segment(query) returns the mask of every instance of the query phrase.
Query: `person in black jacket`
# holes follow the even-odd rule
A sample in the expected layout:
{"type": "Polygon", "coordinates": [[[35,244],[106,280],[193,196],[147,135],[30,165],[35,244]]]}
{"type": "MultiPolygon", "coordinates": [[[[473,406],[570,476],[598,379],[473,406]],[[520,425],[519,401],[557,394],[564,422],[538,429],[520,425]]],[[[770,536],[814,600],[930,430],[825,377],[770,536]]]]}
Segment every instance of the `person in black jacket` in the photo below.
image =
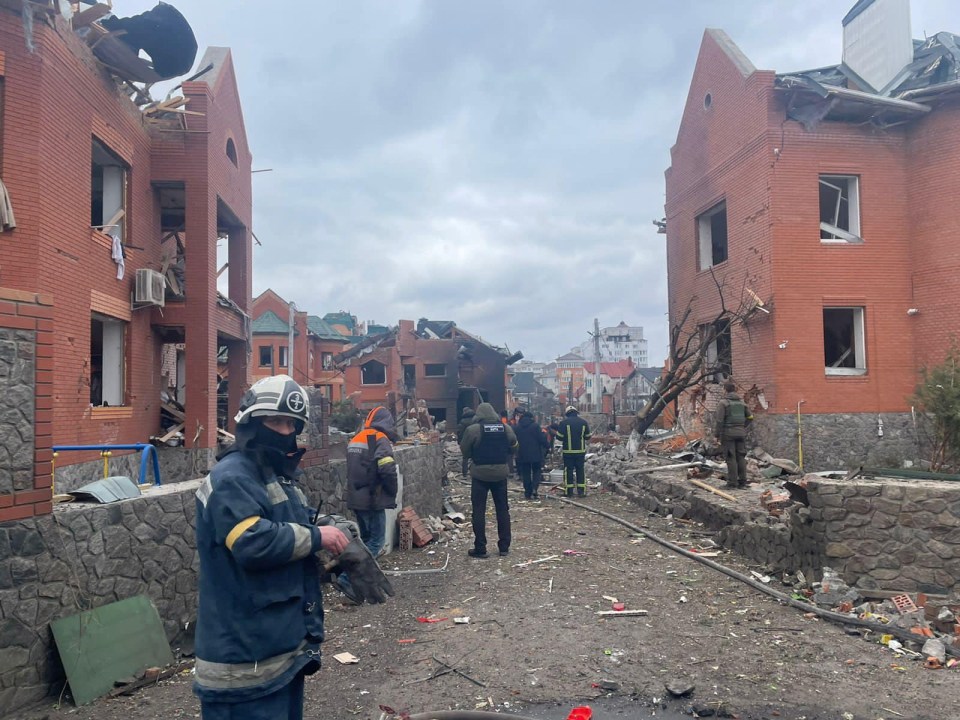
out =
{"type": "MultiPolygon", "coordinates": [[[[458,424],[456,433],[458,445],[462,440],[466,429],[475,422],[475,411],[470,407],[466,407],[462,412],[461,419],[458,424]]],[[[469,459],[463,456],[462,461],[462,474],[465,480],[468,478],[469,466],[469,459]]]]}
{"type": "Polygon", "coordinates": [[[487,558],[485,520],[488,493],[492,496],[496,511],[498,535],[498,549],[501,556],[508,555],[512,540],[507,488],[508,458],[513,456],[518,448],[513,427],[501,421],[492,405],[482,402],[476,410],[476,422],[468,427],[460,444],[463,455],[472,462],[471,477],[472,526],[474,533],[474,548],[468,551],[468,555],[475,558],[487,558]]]}
{"type": "Polygon", "coordinates": [[[586,492],[585,469],[585,459],[587,442],[591,436],[589,425],[586,421],[579,417],[579,412],[575,406],[567,406],[565,413],[565,418],[559,425],[557,429],[557,438],[562,442],[562,453],[564,468],[564,476],[563,487],[567,497],[572,497],[575,488],[579,497],[585,496],[586,492]]]}
{"type": "Polygon", "coordinates": [[[549,446],[548,439],[530,412],[524,412],[516,426],[515,432],[519,446],[517,456],[517,468],[524,487],[524,499],[539,499],[538,488],[541,481],[543,456],[549,446]]]}

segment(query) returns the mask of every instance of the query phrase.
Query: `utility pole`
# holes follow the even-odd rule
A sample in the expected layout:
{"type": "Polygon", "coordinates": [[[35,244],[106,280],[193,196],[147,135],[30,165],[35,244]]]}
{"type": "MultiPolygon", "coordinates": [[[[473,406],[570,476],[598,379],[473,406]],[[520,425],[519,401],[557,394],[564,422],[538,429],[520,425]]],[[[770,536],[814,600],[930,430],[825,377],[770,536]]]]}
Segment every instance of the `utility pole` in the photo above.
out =
{"type": "Polygon", "coordinates": [[[287,372],[291,378],[294,378],[293,364],[294,344],[294,327],[296,304],[292,301],[291,301],[288,308],[289,312],[289,334],[288,339],[287,368],[287,372]]]}
{"type": "Polygon", "coordinates": [[[594,380],[595,394],[596,412],[599,414],[603,412],[603,402],[602,404],[603,388],[601,382],[600,338],[599,320],[595,317],[594,324],[594,380]]]}

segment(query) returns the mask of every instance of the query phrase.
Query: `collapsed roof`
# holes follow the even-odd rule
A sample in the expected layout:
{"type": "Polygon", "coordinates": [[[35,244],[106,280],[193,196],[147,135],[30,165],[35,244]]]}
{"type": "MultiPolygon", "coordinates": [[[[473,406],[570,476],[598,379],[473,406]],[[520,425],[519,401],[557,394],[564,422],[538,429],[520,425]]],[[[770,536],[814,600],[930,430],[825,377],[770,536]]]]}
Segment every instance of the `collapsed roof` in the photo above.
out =
{"type": "Polygon", "coordinates": [[[867,122],[883,127],[905,122],[928,113],[932,108],[929,103],[960,90],[960,37],[948,32],[940,32],[924,41],[914,40],[913,61],[905,66],[885,88],[875,91],[845,63],[826,67],[776,75],[775,88],[788,95],[786,116],[801,123],[810,131],[823,120],[867,122]]]}

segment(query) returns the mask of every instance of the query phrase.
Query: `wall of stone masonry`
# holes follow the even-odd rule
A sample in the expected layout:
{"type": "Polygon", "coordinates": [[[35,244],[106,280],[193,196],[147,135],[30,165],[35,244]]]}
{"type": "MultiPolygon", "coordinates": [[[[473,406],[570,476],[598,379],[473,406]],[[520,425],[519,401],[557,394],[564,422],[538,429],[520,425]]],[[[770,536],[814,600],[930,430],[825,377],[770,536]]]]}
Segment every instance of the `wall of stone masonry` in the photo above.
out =
{"type": "Polygon", "coordinates": [[[861,480],[850,482],[824,480],[810,483],[809,525],[822,539],[826,564],[840,571],[847,582],[863,588],[960,595],[960,482],[861,480]]]}
{"type": "MultiPolygon", "coordinates": [[[[194,538],[195,491],[201,481],[196,479],[147,489],[144,496],[107,505],[72,503],[58,505],[53,514],[0,524],[0,708],[9,713],[62,690],[63,674],[48,625],[49,621],[138,594],[147,594],[156,605],[172,645],[177,648],[180,629],[195,617],[197,564],[194,538]]],[[[439,444],[397,448],[397,458],[405,479],[405,505],[412,505],[421,516],[441,514],[442,502],[443,454],[439,444]]],[[[339,460],[326,468],[310,468],[304,483],[308,497],[315,503],[322,494],[324,511],[347,513],[344,503],[345,463],[339,460]]]]}
{"type": "Polygon", "coordinates": [[[35,331],[0,327],[0,397],[4,398],[0,412],[0,494],[5,495],[33,489],[34,437],[35,331]]]}
{"type": "MultiPolygon", "coordinates": [[[[162,484],[176,483],[204,476],[215,463],[215,450],[206,448],[191,449],[180,447],[156,447],[160,470],[162,484]]],[[[60,494],[68,492],[103,477],[103,460],[95,460],[56,468],[55,487],[56,493],[60,494]]],[[[108,467],[110,476],[126,476],[137,482],[140,474],[141,453],[134,452],[110,457],[108,467]]],[[[152,461],[149,461],[146,476],[141,480],[145,483],[154,483],[152,461]]],[[[63,453],[57,458],[59,462],[71,453],[63,453]]]]}
{"type": "MultiPolygon", "coordinates": [[[[876,467],[902,467],[904,460],[916,462],[922,455],[912,416],[908,413],[883,413],[878,414],[833,414],[801,415],[804,468],[809,472],[825,470],[847,469],[861,465],[876,467]],[[883,436],[878,435],[878,419],[882,420],[883,436]]],[[[755,414],[748,445],[761,447],[775,457],[798,460],[797,421],[796,415],[755,414]]]]}
{"type": "Polygon", "coordinates": [[[628,476],[635,463],[606,457],[588,465],[588,478],[599,480],[647,510],[665,516],[694,519],[717,531],[715,542],[765,566],[770,572],[804,572],[810,580],[819,579],[824,566],[835,568],[849,584],[866,589],[960,595],[960,482],[873,480],[838,481],[822,479],[808,481],[809,508],[795,503],[781,519],[760,508],[744,508],[697,489],[684,479],[684,470],[628,476]]]}

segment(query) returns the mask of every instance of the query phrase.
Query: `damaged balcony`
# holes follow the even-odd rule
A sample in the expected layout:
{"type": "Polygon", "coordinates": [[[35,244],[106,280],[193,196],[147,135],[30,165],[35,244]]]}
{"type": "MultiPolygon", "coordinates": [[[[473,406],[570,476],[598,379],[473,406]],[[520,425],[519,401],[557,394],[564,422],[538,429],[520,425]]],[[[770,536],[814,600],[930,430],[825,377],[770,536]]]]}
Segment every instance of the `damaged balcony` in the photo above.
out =
{"type": "MultiPolygon", "coordinates": [[[[218,388],[215,396],[218,439],[231,439],[226,431],[233,426],[224,409],[230,402],[228,377],[242,378],[237,391],[244,385],[250,328],[249,314],[245,311],[250,260],[247,229],[223,200],[217,198],[216,233],[199,241],[187,232],[190,199],[185,182],[163,182],[154,184],[160,219],[161,264],[155,275],[160,278],[164,291],[152,309],[151,325],[162,343],[162,431],[156,440],[169,444],[181,444],[189,440],[191,393],[188,389],[188,370],[199,359],[191,356],[191,327],[202,346],[208,343],[211,334],[215,332],[216,346],[203,348],[200,359],[211,365],[212,374],[201,392],[210,400],[210,388],[218,388]],[[197,316],[208,318],[204,325],[197,322],[197,316]],[[215,276],[206,269],[220,266],[215,276]],[[217,359],[215,365],[210,362],[211,355],[217,359]],[[230,267],[239,269],[230,274],[230,267]]],[[[195,434],[203,424],[194,419],[195,434]]]]}

